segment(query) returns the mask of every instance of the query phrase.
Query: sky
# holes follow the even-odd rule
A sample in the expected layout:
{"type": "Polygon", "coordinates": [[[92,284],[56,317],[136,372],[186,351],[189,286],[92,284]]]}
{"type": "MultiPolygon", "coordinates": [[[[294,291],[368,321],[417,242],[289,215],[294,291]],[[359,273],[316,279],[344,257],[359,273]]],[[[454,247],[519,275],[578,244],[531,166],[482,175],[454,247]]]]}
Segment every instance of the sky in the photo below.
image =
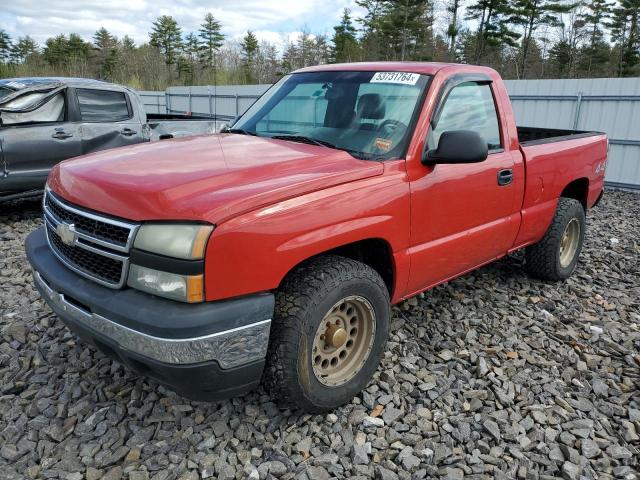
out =
{"type": "Polygon", "coordinates": [[[240,39],[249,28],[260,38],[282,46],[289,39],[295,38],[304,27],[313,33],[332,35],[334,25],[338,23],[343,8],[348,7],[357,15],[358,10],[353,0],[157,0],[0,0],[0,29],[4,30],[15,40],[21,36],[30,35],[41,45],[50,37],[60,34],[77,33],[89,41],[97,29],[104,27],[119,38],[128,35],[138,44],[147,42],[152,23],[159,15],[172,15],[185,32],[197,31],[205,13],[210,12],[221,22],[224,34],[230,39],[240,39]]]}

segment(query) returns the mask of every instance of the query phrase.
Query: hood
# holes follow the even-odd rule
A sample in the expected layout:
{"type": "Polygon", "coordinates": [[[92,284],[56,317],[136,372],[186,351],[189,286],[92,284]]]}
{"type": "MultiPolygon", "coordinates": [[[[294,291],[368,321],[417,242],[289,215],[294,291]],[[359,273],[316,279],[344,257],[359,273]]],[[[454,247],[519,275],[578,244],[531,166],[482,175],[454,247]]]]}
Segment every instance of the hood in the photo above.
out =
{"type": "Polygon", "coordinates": [[[71,202],[96,211],[135,221],[152,220],[199,220],[218,223],[238,214],[317,190],[382,174],[383,167],[381,163],[356,159],[347,153],[325,147],[236,134],[220,134],[161,141],[99,152],[63,162],[55,166],[48,180],[52,190],[71,202]]]}

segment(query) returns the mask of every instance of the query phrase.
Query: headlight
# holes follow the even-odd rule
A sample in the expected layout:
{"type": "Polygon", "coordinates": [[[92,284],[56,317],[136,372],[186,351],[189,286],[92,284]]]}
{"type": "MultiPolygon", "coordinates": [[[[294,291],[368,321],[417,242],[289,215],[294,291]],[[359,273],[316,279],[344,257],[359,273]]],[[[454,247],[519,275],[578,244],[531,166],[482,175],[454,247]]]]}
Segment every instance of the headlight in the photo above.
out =
{"type": "Polygon", "coordinates": [[[134,247],[138,249],[174,258],[189,260],[198,260],[204,257],[205,248],[209,237],[213,229],[212,225],[184,224],[178,224],[164,223],[162,224],[146,224],[141,227],[137,233],[135,238],[134,247]]]}
{"type": "Polygon", "coordinates": [[[153,294],[179,301],[191,303],[195,303],[204,301],[204,292],[203,275],[183,275],[161,271],[133,264],[130,267],[128,279],[128,285],[133,288],[153,294]]]}
{"type": "Polygon", "coordinates": [[[204,301],[204,264],[203,260],[208,239],[214,227],[210,225],[170,223],[143,224],[136,234],[127,283],[130,287],[163,297],[184,302],[194,303],[204,301]]]}

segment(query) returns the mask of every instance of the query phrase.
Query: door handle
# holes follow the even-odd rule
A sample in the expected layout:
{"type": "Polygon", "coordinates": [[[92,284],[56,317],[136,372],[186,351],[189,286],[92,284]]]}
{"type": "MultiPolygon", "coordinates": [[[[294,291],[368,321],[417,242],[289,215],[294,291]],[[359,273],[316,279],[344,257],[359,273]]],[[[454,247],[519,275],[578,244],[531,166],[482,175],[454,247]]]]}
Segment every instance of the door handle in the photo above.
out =
{"type": "Polygon", "coordinates": [[[59,140],[66,139],[74,136],[73,135],[73,134],[65,132],[64,130],[56,130],[56,131],[53,135],[52,133],[52,138],[57,139],[61,139],[59,140]]]}
{"type": "Polygon", "coordinates": [[[497,178],[498,184],[499,186],[503,186],[511,184],[513,180],[513,170],[511,169],[503,169],[498,172],[497,178]]]}
{"type": "Polygon", "coordinates": [[[132,136],[136,134],[137,134],[137,132],[133,130],[128,128],[125,128],[120,131],[121,135],[128,136],[132,136]]]}

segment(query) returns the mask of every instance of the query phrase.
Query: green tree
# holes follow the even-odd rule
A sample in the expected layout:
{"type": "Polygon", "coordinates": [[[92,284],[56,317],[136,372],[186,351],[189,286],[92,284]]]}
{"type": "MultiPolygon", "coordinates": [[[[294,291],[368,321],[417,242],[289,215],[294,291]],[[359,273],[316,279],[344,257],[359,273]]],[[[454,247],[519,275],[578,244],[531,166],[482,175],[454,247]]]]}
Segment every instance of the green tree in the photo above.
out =
{"type": "Polygon", "coordinates": [[[479,0],[467,7],[467,19],[477,22],[478,26],[475,36],[475,43],[471,60],[474,63],[480,63],[484,57],[487,47],[496,47],[501,45],[515,47],[519,35],[511,30],[506,15],[509,13],[507,0],[479,0]]]}
{"type": "Polygon", "coordinates": [[[215,73],[217,56],[224,43],[225,36],[221,32],[221,24],[211,13],[207,13],[199,31],[199,36],[201,40],[202,50],[201,60],[207,67],[214,69],[214,75],[215,73]]]}
{"type": "Polygon", "coordinates": [[[386,0],[356,0],[356,4],[365,11],[365,15],[358,20],[362,27],[363,32],[361,42],[363,56],[368,60],[375,60],[382,59],[382,53],[385,48],[382,37],[381,26],[381,20],[384,15],[386,0]]]}
{"type": "Polygon", "coordinates": [[[200,41],[195,33],[189,33],[185,38],[183,44],[183,51],[190,63],[195,64],[198,60],[200,55],[201,47],[200,41]]]}
{"type": "Polygon", "coordinates": [[[122,38],[121,43],[121,47],[123,51],[128,52],[132,52],[136,47],[135,43],[133,39],[127,35],[126,35],[122,38]]]}
{"type": "Polygon", "coordinates": [[[243,65],[245,76],[247,83],[252,83],[254,76],[255,59],[259,49],[259,43],[257,38],[252,31],[247,31],[247,32],[241,44],[243,65]]]}
{"type": "Polygon", "coordinates": [[[334,27],[334,35],[332,39],[333,46],[331,55],[332,61],[337,63],[344,62],[351,62],[355,60],[359,48],[359,44],[356,35],[357,31],[353,23],[351,16],[351,12],[348,8],[344,8],[340,24],[334,27]]]}
{"type": "Polygon", "coordinates": [[[590,77],[594,68],[598,69],[600,73],[604,73],[604,69],[599,67],[607,64],[610,51],[608,44],[604,40],[604,29],[610,22],[613,12],[614,3],[607,0],[593,0],[589,3],[585,4],[587,11],[580,14],[580,18],[585,24],[588,30],[588,43],[582,47],[579,53],[579,60],[580,68],[588,78],[590,77]]]}
{"type": "Polygon", "coordinates": [[[604,36],[603,27],[610,21],[615,3],[607,0],[592,0],[584,5],[588,8],[587,12],[581,14],[580,17],[589,27],[589,47],[594,48],[596,43],[602,40],[604,36]]]}
{"type": "Polygon", "coordinates": [[[447,27],[447,36],[449,39],[449,54],[451,59],[455,61],[456,57],[456,41],[457,37],[460,32],[460,26],[459,22],[458,11],[460,7],[460,0],[450,0],[450,1],[446,8],[447,12],[448,12],[450,21],[447,27]]]}
{"type": "Polygon", "coordinates": [[[154,47],[159,49],[163,56],[167,65],[172,65],[176,63],[178,54],[182,46],[182,32],[176,21],[173,17],[167,15],[163,15],[153,22],[152,29],[150,33],[150,44],[154,47]]]}
{"type": "Polygon", "coordinates": [[[44,50],[44,58],[51,66],[69,65],[87,60],[91,49],[91,45],[83,40],[78,34],[71,33],[68,38],[63,34],[47,39],[44,50]]]}
{"type": "Polygon", "coordinates": [[[560,0],[514,0],[511,6],[511,15],[508,20],[512,24],[521,26],[523,30],[520,57],[520,66],[518,78],[526,78],[526,70],[528,57],[534,35],[538,28],[544,25],[553,26],[557,26],[561,25],[560,14],[568,12],[574,8],[576,4],[568,4],[560,0]]]}
{"type": "Polygon", "coordinates": [[[617,52],[617,64],[616,68],[618,76],[630,76],[634,74],[637,66],[640,62],[640,34],[639,30],[640,0],[620,0],[619,6],[614,8],[612,19],[610,24],[612,40],[615,44],[617,52]]]}
{"type": "Polygon", "coordinates": [[[13,45],[12,44],[11,38],[7,32],[0,29],[0,63],[8,63],[11,53],[13,45]]]}
{"type": "Polygon", "coordinates": [[[83,40],[79,35],[75,33],[71,33],[68,38],[67,45],[67,55],[72,59],[86,60],[89,56],[91,49],[91,44],[83,40]]]}
{"type": "Polygon", "coordinates": [[[118,62],[118,41],[116,37],[111,34],[102,26],[93,36],[93,41],[95,54],[98,64],[100,78],[107,79],[112,79],[116,67],[118,62]]]}
{"type": "Polygon", "coordinates": [[[28,60],[34,54],[38,53],[38,46],[36,42],[29,35],[24,37],[20,37],[17,42],[13,46],[11,53],[11,58],[14,63],[22,63],[28,60]]]}

